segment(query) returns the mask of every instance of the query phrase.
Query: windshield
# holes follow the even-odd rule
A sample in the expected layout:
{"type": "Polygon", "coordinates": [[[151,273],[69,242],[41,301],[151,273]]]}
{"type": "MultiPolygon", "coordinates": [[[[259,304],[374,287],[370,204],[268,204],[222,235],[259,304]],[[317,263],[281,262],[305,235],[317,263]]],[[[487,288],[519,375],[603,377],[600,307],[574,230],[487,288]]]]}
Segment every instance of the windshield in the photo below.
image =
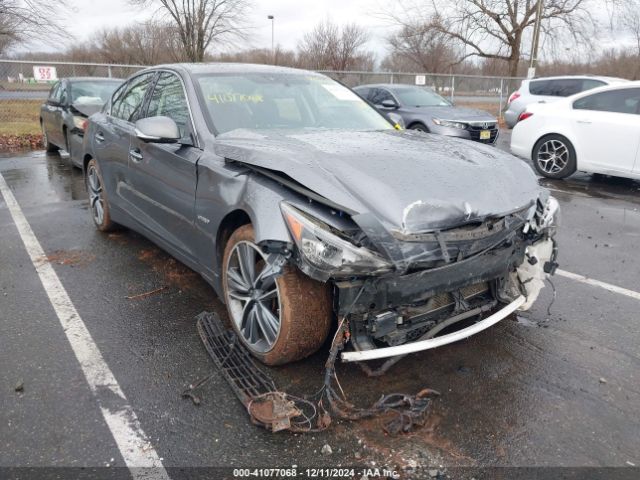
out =
{"type": "Polygon", "coordinates": [[[115,90],[122,83],[119,81],[83,81],[79,82],[73,82],[71,85],[71,103],[92,104],[103,104],[107,102],[115,90]]]}
{"type": "Polygon", "coordinates": [[[428,89],[418,88],[400,88],[402,89],[397,89],[393,92],[400,101],[401,105],[416,107],[449,106],[452,104],[451,103],[436,93],[428,89]]]}
{"type": "Polygon", "coordinates": [[[212,131],[223,133],[238,129],[324,129],[375,130],[392,129],[391,124],[351,90],[327,78],[318,75],[282,74],[254,74],[236,75],[214,74],[196,76],[206,108],[202,108],[208,115],[212,131]]]}

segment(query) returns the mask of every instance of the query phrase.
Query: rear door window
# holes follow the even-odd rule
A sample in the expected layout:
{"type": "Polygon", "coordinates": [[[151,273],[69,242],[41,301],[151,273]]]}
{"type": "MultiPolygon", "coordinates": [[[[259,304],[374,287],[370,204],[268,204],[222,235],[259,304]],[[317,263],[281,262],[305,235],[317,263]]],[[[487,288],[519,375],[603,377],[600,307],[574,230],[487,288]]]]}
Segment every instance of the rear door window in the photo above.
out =
{"type": "Polygon", "coordinates": [[[584,97],[573,102],[573,109],[632,114],[640,114],[640,88],[629,88],[598,93],[584,97]]]}
{"type": "Polygon", "coordinates": [[[146,93],[154,76],[154,72],[149,72],[134,78],[128,82],[127,86],[118,97],[114,99],[111,110],[111,115],[117,118],[130,122],[134,122],[140,117],[146,93]]]}
{"type": "Polygon", "coordinates": [[[532,95],[566,97],[594,88],[606,85],[605,83],[599,80],[591,79],[569,78],[563,78],[559,79],[537,80],[530,81],[529,90],[532,95]]]}
{"type": "Polygon", "coordinates": [[[582,91],[584,91],[603,86],[608,85],[604,82],[599,80],[589,79],[584,79],[583,82],[582,87],[582,91]]]}

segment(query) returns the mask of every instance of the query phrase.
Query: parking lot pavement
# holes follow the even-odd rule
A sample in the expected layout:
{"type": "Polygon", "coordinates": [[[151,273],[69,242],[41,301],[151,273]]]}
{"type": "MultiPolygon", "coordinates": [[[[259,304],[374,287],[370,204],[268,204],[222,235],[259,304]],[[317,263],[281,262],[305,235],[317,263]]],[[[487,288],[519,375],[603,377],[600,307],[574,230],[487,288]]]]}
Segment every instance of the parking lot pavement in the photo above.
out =
{"type": "MultiPolygon", "coordinates": [[[[0,158],[0,171],[106,365],[124,395],[152,449],[165,467],[197,466],[254,467],[282,466],[401,465],[412,463],[439,469],[462,465],[611,466],[640,465],[639,406],[640,326],[637,299],[559,275],[553,281],[558,294],[548,314],[553,292],[547,287],[532,311],[504,321],[469,340],[411,356],[396,365],[384,378],[368,379],[353,365],[337,365],[341,384],[354,403],[368,405],[383,393],[399,392],[414,393],[428,386],[443,393],[434,403],[426,426],[408,435],[389,437],[382,432],[380,419],[355,423],[339,422],[325,433],[301,435],[286,433],[271,434],[251,425],[248,416],[223,379],[215,375],[202,389],[200,407],[180,397],[186,386],[208,376],[214,368],[196,332],[194,316],[205,309],[225,315],[222,305],[204,281],[142,237],[128,230],[105,235],[92,228],[80,171],[71,168],[67,158],[36,152],[0,158]],[[330,444],[333,454],[321,455],[323,445],[330,444]]],[[[0,400],[0,466],[124,466],[120,434],[105,422],[105,398],[93,392],[87,381],[87,366],[81,364],[33,266],[4,199],[0,196],[0,400]]],[[[640,228],[640,183],[579,176],[566,182],[546,182],[562,204],[563,216],[559,237],[561,269],[637,292],[640,260],[636,252],[640,228]]],[[[281,388],[296,394],[314,392],[320,384],[327,348],[305,361],[269,370],[281,388]]]]}

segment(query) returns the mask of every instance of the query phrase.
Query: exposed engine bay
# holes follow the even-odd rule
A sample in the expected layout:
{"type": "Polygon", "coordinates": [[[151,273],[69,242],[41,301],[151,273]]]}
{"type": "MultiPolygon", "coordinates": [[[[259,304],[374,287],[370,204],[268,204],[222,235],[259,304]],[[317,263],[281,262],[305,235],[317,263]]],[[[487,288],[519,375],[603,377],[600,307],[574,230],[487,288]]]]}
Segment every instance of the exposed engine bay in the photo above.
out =
{"type": "MultiPolygon", "coordinates": [[[[365,246],[368,251],[384,251],[384,257],[394,259],[390,268],[379,265],[377,275],[332,278],[335,286],[335,309],[339,318],[348,318],[351,342],[356,352],[343,352],[342,361],[355,361],[399,355],[399,349],[382,350],[432,338],[455,325],[479,323],[493,311],[502,308],[502,316],[496,317],[471,333],[487,328],[516,309],[527,311],[536,300],[548,275],[553,274],[557,266],[557,247],[554,237],[559,211],[558,202],[552,197],[546,196],[534,205],[498,218],[489,218],[457,228],[413,234],[394,230],[390,236],[369,217],[353,219],[361,224],[364,235],[348,241],[365,246]],[[373,355],[358,355],[357,352],[375,351],[373,355]]],[[[329,254],[324,246],[302,241],[297,247],[307,255],[297,255],[292,258],[305,273],[320,280],[327,280],[327,272],[318,267],[319,261],[308,262],[314,255],[326,259],[329,254]]],[[[452,335],[450,341],[424,342],[424,348],[411,348],[413,352],[465,338],[452,335]]],[[[294,207],[284,207],[285,218],[294,207]]],[[[376,266],[371,259],[369,267],[376,266]]]]}

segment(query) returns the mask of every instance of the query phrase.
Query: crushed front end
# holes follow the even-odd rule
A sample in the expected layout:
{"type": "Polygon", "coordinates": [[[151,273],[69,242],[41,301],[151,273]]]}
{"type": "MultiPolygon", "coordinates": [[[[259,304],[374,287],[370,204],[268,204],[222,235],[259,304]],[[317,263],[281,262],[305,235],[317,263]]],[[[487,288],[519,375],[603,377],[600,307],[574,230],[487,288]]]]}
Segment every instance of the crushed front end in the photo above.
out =
{"type": "Polygon", "coordinates": [[[283,214],[297,247],[294,259],[300,269],[313,278],[333,281],[335,309],[338,318],[348,321],[353,351],[342,352],[342,361],[358,361],[397,356],[454,342],[491,326],[517,309],[526,310],[535,302],[547,276],[553,274],[557,266],[557,246],[554,238],[559,216],[559,203],[544,190],[531,204],[508,213],[467,222],[452,228],[443,227],[425,230],[385,227],[371,214],[346,215],[333,209],[321,220],[298,206],[283,204],[283,214]]]}

